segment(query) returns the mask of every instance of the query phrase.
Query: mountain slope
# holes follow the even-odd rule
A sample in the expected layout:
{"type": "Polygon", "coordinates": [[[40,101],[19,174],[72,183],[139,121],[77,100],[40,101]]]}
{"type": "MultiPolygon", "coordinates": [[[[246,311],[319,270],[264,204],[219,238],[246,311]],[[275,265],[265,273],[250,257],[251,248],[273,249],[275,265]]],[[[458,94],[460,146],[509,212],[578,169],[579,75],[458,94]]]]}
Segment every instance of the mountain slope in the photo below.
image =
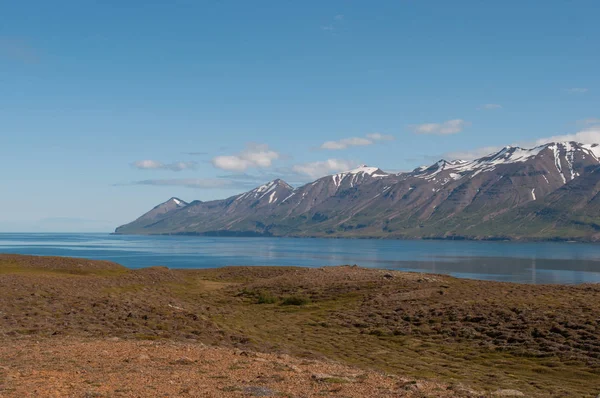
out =
{"type": "Polygon", "coordinates": [[[506,147],[496,153],[471,161],[451,161],[441,160],[430,166],[418,168],[409,173],[391,174],[374,167],[362,166],[354,170],[325,177],[295,189],[281,180],[276,180],[245,193],[227,199],[207,202],[196,201],[179,207],[160,205],[134,222],[118,228],[115,233],[138,234],[188,234],[361,237],[415,238],[557,238],[596,239],[594,228],[599,210],[597,188],[600,146],[564,142],[546,144],[530,149],[506,147]],[[535,219],[529,226],[518,220],[535,219]],[[541,233],[553,228],[559,228],[555,233],[541,233]],[[579,217],[567,222],[573,214],[579,217]],[[545,216],[534,215],[543,210],[545,216]]]}
{"type": "MultiPolygon", "coordinates": [[[[189,204],[177,197],[173,197],[168,200],[156,206],[151,210],[141,216],[130,224],[127,224],[129,228],[141,229],[149,228],[157,222],[171,215],[175,212],[187,206],[189,204]]],[[[115,233],[119,233],[122,227],[118,227],[115,233]]]]}
{"type": "Polygon", "coordinates": [[[480,233],[485,232],[500,235],[545,239],[600,240],[600,166],[593,167],[584,175],[569,182],[541,200],[529,204],[511,211],[502,217],[484,223],[473,229],[472,233],[480,233]]]}

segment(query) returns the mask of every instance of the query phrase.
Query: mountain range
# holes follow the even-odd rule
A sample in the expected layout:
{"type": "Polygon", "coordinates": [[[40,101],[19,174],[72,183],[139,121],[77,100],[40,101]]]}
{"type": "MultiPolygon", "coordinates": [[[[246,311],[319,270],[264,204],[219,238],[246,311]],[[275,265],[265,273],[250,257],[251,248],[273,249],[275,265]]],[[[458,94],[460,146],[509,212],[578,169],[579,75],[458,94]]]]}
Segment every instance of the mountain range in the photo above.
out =
{"type": "Polygon", "coordinates": [[[116,234],[173,234],[227,236],[353,237],[415,239],[475,239],[600,241],[600,145],[571,142],[553,142],[530,149],[508,146],[497,152],[471,161],[441,161],[403,173],[387,173],[376,167],[362,166],[353,170],[324,177],[295,189],[279,178],[247,192],[222,200],[185,202],[173,197],[130,223],[116,228],[116,234]]]}

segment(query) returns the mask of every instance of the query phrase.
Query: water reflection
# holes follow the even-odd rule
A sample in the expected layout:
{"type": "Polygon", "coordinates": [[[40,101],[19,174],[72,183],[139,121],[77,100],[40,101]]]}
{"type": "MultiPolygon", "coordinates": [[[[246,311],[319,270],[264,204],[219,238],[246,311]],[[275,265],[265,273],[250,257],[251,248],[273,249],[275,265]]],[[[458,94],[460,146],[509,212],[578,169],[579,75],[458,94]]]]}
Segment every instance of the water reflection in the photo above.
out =
{"type": "Polygon", "coordinates": [[[484,242],[446,241],[345,240],[273,238],[235,238],[156,236],[114,236],[106,234],[0,234],[0,251],[26,254],[71,256],[110,260],[134,268],[156,265],[164,265],[174,268],[201,268],[234,265],[291,265],[315,267],[346,264],[355,264],[367,267],[447,274],[467,278],[528,283],[600,283],[600,246],[593,244],[484,242]]]}

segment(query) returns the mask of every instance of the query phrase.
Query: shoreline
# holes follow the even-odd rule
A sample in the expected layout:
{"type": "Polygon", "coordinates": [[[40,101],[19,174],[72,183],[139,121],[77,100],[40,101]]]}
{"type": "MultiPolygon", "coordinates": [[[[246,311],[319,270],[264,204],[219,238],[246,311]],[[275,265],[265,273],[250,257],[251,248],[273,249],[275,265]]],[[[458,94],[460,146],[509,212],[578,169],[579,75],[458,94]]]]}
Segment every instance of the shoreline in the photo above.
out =
{"type": "Polygon", "coordinates": [[[231,237],[258,238],[280,238],[303,239],[324,239],[359,240],[420,241],[458,241],[481,242],[495,242],[528,243],[573,243],[600,244],[600,239],[593,239],[574,237],[558,237],[548,238],[526,237],[514,237],[498,236],[484,237],[462,236],[443,236],[421,237],[383,236],[343,236],[321,235],[281,235],[267,234],[256,232],[234,231],[210,231],[208,232],[189,232],[167,233],[145,234],[110,232],[109,235],[120,236],[180,236],[203,237],[218,237],[227,238],[231,237]]]}
{"type": "MultiPolygon", "coordinates": [[[[418,275],[449,278],[477,282],[483,282],[535,286],[569,286],[600,285],[600,281],[566,282],[546,282],[505,280],[489,278],[478,278],[474,276],[457,276],[457,274],[462,274],[462,272],[454,271],[446,273],[440,272],[433,272],[429,270],[419,270],[415,268],[400,268],[368,267],[356,264],[341,264],[308,266],[304,265],[261,265],[257,264],[241,265],[230,265],[190,268],[192,267],[172,267],[167,265],[159,264],[150,265],[139,267],[131,267],[114,263],[130,271],[142,271],[150,269],[165,269],[170,271],[191,272],[216,271],[231,268],[268,268],[310,270],[325,268],[350,267],[354,267],[366,270],[390,272],[397,272],[418,275]]],[[[63,255],[27,254],[0,251],[0,260],[3,256],[14,257],[30,257],[42,259],[47,258],[70,260],[71,259],[79,259],[83,261],[101,262],[112,263],[112,260],[92,259],[84,256],[80,257],[63,255]]],[[[469,259],[504,260],[504,257],[469,257],[469,259]]],[[[406,264],[415,263],[419,263],[419,261],[412,261],[406,260],[406,264]]],[[[545,259],[548,261],[566,261],[558,259],[545,259]]],[[[586,272],[595,274],[600,272],[586,271],[576,271],[579,272],[586,272]]],[[[525,258],[521,258],[515,257],[514,260],[528,260],[525,258]]],[[[590,260],[598,263],[600,266],[600,261],[590,260]]]]}
{"type": "MultiPolygon", "coordinates": [[[[97,260],[118,261],[122,259],[126,268],[133,270],[159,266],[175,270],[197,270],[218,269],[231,266],[250,267],[295,267],[311,269],[326,267],[351,266],[352,265],[374,270],[387,270],[422,274],[445,275],[453,278],[478,281],[492,281],[530,285],[553,285],[574,286],[584,284],[600,284],[600,262],[591,246],[584,243],[568,243],[568,245],[583,245],[585,252],[575,248],[567,250],[562,257],[549,256],[542,258],[536,257],[536,251],[545,250],[544,246],[528,248],[525,245],[536,245],[529,242],[518,242],[526,247],[508,256],[501,253],[510,248],[515,242],[503,247],[504,242],[480,242],[476,244],[492,244],[481,253],[476,246],[471,247],[467,246],[468,253],[461,256],[456,247],[444,248],[444,245],[438,247],[440,254],[421,257],[411,254],[404,260],[388,254],[395,247],[385,245],[380,248],[383,257],[373,260],[362,255],[362,249],[355,250],[356,258],[350,253],[333,262],[326,257],[321,258],[317,252],[312,253],[314,257],[291,260],[281,257],[283,261],[269,260],[266,256],[251,257],[249,262],[235,261],[222,261],[221,257],[204,250],[205,245],[196,246],[191,238],[188,242],[192,248],[198,247],[199,253],[176,255],[170,258],[167,252],[155,252],[158,261],[153,260],[154,256],[142,256],[117,245],[115,255],[98,255],[84,250],[76,256],[71,251],[60,245],[56,246],[49,245],[49,250],[19,250],[17,246],[0,249],[0,255],[33,256],[38,257],[53,256],[67,259],[72,257],[82,259],[93,258],[97,260]]],[[[170,238],[165,235],[135,235],[139,237],[170,238]]],[[[418,250],[424,253],[430,253],[425,242],[418,250]]],[[[105,233],[91,233],[99,240],[103,236],[111,236],[105,233]]],[[[289,241],[281,246],[285,250],[295,243],[289,241]]],[[[162,239],[160,244],[169,244],[170,239],[162,239]]],[[[139,242],[153,242],[152,238],[139,242]]],[[[252,245],[248,239],[243,245],[252,245]]],[[[367,244],[365,248],[369,251],[371,246],[367,244]]],[[[461,241],[468,245],[470,241],[461,241]]],[[[295,238],[278,238],[282,240],[295,238]]],[[[74,236],[86,235],[78,233],[74,236]]],[[[170,235],[174,240],[178,237],[170,235]]]]}

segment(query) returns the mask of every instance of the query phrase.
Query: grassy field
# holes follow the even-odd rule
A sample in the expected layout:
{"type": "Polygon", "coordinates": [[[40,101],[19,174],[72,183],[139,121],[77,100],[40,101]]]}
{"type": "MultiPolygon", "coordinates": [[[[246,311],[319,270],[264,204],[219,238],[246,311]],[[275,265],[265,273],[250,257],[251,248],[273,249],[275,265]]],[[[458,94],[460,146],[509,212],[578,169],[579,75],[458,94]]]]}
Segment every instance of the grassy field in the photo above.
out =
{"type": "Polygon", "coordinates": [[[237,267],[201,270],[171,270],[164,268],[150,268],[132,271],[111,263],[74,259],[29,257],[0,255],[0,336],[11,345],[25,338],[106,337],[148,341],[164,340],[193,341],[265,352],[282,353],[309,359],[329,359],[359,367],[452,384],[466,384],[477,390],[491,392],[501,389],[517,389],[528,396],[589,397],[600,393],[600,285],[540,286],[455,279],[447,276],[364,269],[350,266],[313,269],[282,267],[237,267]]]}

